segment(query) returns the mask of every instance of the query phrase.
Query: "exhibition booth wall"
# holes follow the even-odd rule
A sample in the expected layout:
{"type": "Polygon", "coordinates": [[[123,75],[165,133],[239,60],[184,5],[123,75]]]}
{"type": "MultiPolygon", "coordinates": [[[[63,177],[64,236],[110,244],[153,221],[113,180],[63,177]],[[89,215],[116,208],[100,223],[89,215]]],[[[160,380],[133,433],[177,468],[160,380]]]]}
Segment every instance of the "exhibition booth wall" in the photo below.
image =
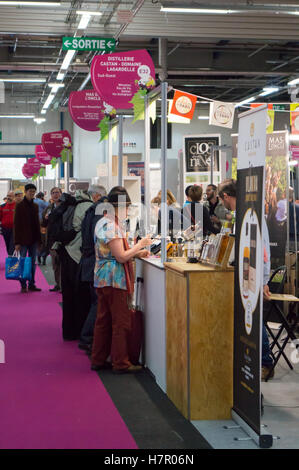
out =
{"type": "MultiPolygon", "coordinates": [[[[168,170],[167,181],[168,188],[178,197],[179,165],[178,155],[183,146],[183,137],[189,135],[193,136],[201,134],[207,135],[217,134],[221,134],[221,145],[232,146],[231,134],[237,133],[237,117],[234,121],[234,127],[231,129],[227,129],[216,126],[209,125],[209,121],[200,119],[198,117],[207,116],[209,112],[207,105],[201,105],[196,107],[194,118],[191,120],[190,124],[172,123],[172,139],[171,148],[167,149],[168,170]]],[[[73,147],[74,177],[81,180],[91,179],[97,175],[97,165],[107,163],[108,149],[108,140],[104,140],[100,142],[100,132],[91,132],[83,130],[73,123],[73,147]]],[[[123,128],[123,155],[128,155],[128,161],[140,162],[144,161],[144,121],[142,120],[132,123],[134,117],[125,117],[123,128]]],[[[275,112],[274,130],[283,130],[290,125],[288,112],[275,112]]],[[[161,148],[151,148],[150,152],[151,158],[151,164],[159,164],[161,157],[161,148]]],[[[231,168],[232,152],[228,149],[226,156],[228,163],[226,177],[231,177],[231,168]]],[[[117,132],[115,134],[116,138],[113,142],[113,154],[118,155],[118,137],[117,132]]]]}

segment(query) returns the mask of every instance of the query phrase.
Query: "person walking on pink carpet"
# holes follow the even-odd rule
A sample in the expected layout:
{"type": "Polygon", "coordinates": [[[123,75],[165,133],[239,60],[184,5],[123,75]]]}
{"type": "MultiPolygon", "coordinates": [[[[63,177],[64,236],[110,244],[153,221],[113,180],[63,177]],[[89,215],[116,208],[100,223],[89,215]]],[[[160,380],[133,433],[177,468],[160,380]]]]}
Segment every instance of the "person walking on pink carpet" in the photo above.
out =
{"type": "MultiPolygon", "coordinates": [[[[25,197],[20,203],[16,205],[14,221],[14,238],[15,250],[20,253],[20,257],[26,257],[27,253],[32,260],[32,277],[28,284],[28,291],[35,292],[42,290],[35,286],[35,272],[36,266],[35,262],[37,253],[38,246],[41,242],[40,225],[38,211],[38,206],[33,201],[36,190],[36,186],[30,183],[25,186],[25,197]]],[[[27,281],[21,280],[21,293],[27,293],[27,281]]]]}

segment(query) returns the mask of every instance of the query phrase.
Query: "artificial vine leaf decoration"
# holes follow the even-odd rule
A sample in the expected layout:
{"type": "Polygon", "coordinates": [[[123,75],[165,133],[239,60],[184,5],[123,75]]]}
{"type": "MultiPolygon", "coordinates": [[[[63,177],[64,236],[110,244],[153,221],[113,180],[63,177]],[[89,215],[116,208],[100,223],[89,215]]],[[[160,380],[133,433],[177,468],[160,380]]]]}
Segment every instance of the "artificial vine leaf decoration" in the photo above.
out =
{"type": "Polygon", "coordinates": [[[108,116],[105,116],[100,122],[97,127],[100,129],[101,134],[100,143],[102,140],[106,140],[108,138],[109,128],[109,124],[110,120],[108,116]]]}
{"type": "Polygon", "coordinates": [[[60,154],[61,156],[61,161],[64,163],[66,163],[68,160],[70,164],[72,161],[72,152],[71,148],[63,148],[63,149],[60,154]]]}
{"type": "Polygon", "coordinates": [[[39,176],[43,177],[46,176],[46,169],[43,167],[41,167],[39,171],[39,176]]]}
{"type": "Polygon", "coordinates": [[[56,167],[57,163],[57,159],[55,157],[53,158],[52,159],[50,163],[51,163],[51,169],[54,169],[56,167]]]}
{"type": "Polygon", "coordinates": [[[68,149],[64,148],[63,149],[60,154],[61,155],[61,159],[63,163],[66,163],[67,162],[68,154],[68,149]]]}
{"type": "Polygon", "coordinates": [[[38,180],[37,179],[39,175],[37,174],[33,174],[32,179],[31,177],[32,181],[38,180]]]}
{"type": "Polygon", "coordinates": [[[133,104],[134,110],[134,119],[132,123],[136,122],[138,120],[144,120],[144,113],[145,105],[144,98],[147,93],[147,90],[138,90],[135,94],[130,102],[131,103],[133,104]]]}

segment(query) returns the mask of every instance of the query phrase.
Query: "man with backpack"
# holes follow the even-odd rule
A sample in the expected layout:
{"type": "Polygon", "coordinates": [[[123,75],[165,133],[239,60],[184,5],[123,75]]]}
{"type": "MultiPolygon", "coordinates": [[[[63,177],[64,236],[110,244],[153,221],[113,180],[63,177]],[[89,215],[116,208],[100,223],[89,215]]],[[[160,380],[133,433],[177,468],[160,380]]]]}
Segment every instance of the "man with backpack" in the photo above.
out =
{"type": "Polygon", "coordinates": [[[49,289],[51,293],[52,292],[61,292],[61,265],[58,251],[52,248],[52,247],[55,242],[55,236],[57,231],[56,222],[56,214],[55,210],[59,207],[60,203],[60,199],[62,192],[59,187],[53,187],[50,192],[52,201],[43,213],[41,227],[46,230],[46,242],[47,250],[50,254],[52,262],[52,266],[54,274],[55,282],[55,286],[49,289]]]}
{"type": "Polygon", "coordinates": [[[95,249],[94,236],[95,227],[97,223],[103,216],[103,207],[100,209],[99,205],[103,204],[108,201],[106,189],[102,186],[98,186],[92,185],[88,191],[91,195],[94,203],[86,212],[81,226],[82,242],[81,250],[82,254],[80,265],[80,278],[81,282],[88,283],[90,292],[90,309],[82,330],[78,347],[83,350],[90,351],[92,346],[94,326],[97,314],[97,297],[94,286],[95,249]]]}
{"type": "Polygon", "coordinates": [[[93,203],[91,196],[82,190],[77,190],[75,197],[65,193],[63,193],[60,199],[61,203],[55,211],[57,233],[55,236],[56,244],[52,247],[58,249],[61,262],[61,282],[63,305],[62,334],[64,340],[78,340],[89,310],[89,302],[85,303],[89,296],[89,284],[81,282],[79,277],[81,254],[82,235],[81,234],[81,225],[86,212],[93,203]]]}

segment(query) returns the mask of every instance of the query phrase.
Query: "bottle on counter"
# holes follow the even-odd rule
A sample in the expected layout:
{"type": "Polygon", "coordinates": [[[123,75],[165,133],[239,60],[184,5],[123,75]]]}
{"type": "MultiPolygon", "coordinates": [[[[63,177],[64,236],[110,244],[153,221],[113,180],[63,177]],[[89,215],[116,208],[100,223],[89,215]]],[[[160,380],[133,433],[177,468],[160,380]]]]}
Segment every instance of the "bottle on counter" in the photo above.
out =
{"type": "Polygon", "coordinates": [[[221,239],[220,244],[218,257],[217,262],[217,264],[221,264],[227,248],[229,240],[229,237],[230,229],[224,228],[222,228],[221,233],[221,239]]]}
{"type": "Polygon", "coordinates": [[[195,250],[196,249],[195,244],[195,240],[193,239],[188,241],[187,258],[187,262],[190,263],[197,263],[198,261],[195,250]]]}

